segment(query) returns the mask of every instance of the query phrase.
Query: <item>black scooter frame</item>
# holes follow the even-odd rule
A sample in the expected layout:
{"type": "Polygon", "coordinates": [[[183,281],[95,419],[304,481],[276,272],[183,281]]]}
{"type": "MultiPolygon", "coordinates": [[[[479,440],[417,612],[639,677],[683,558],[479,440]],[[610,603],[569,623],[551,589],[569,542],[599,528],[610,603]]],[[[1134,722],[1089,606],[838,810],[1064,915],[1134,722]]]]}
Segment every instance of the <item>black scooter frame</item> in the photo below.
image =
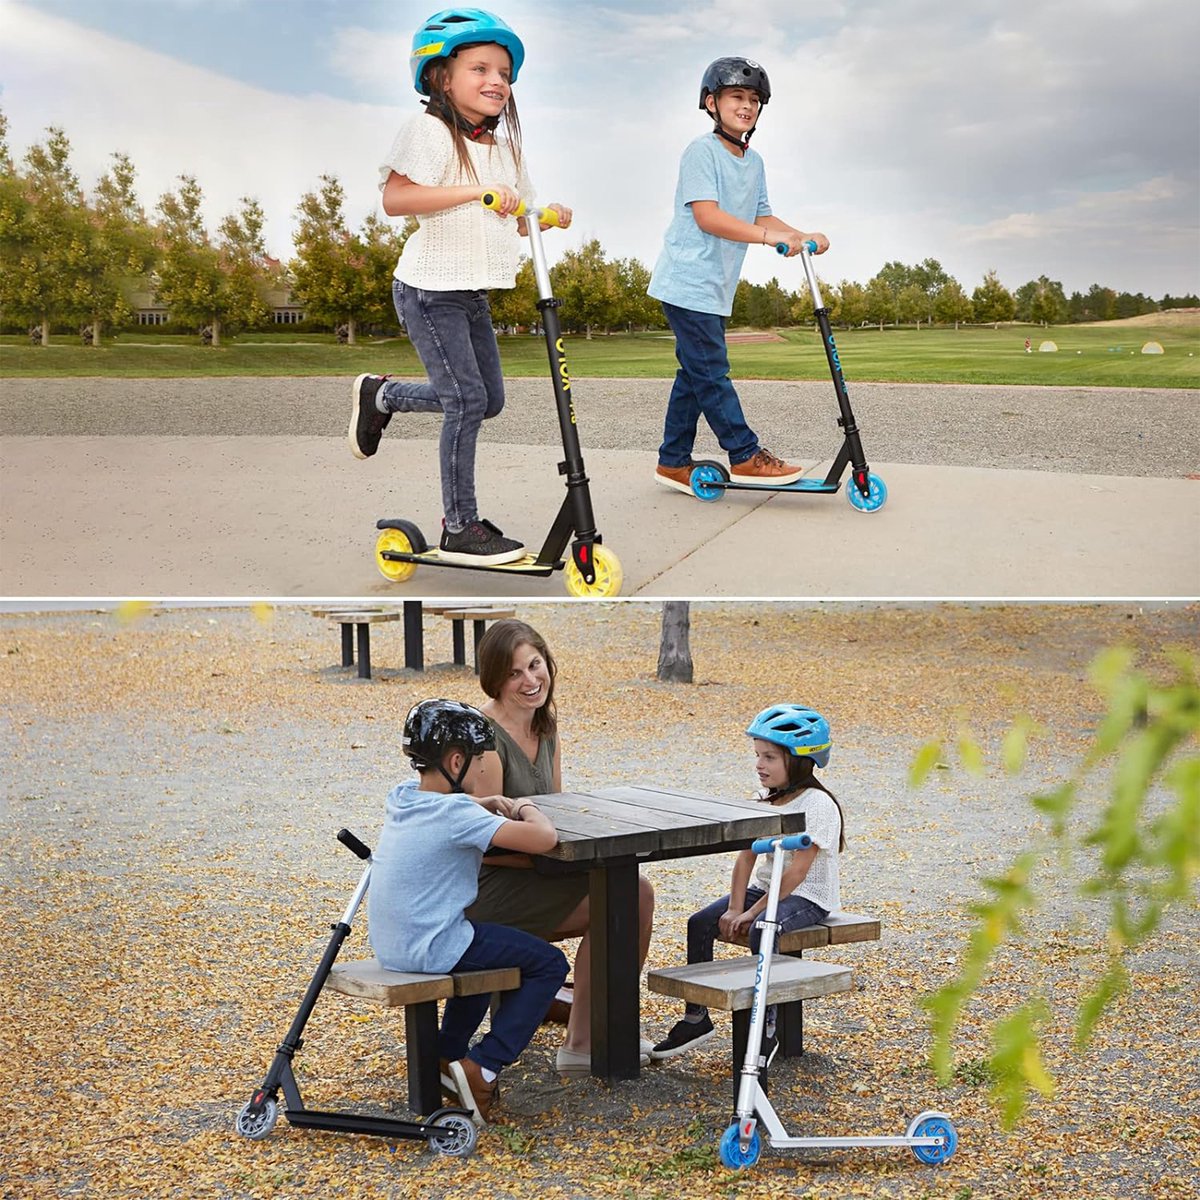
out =
{"type": "MultiPolygon", "coordinates": [[[[452,562],[429,556],[426,540],[413,523],[399,519],[379,519],[376,529],[396,529],[406,534],[413,545],[413,551],[380,550],[377,555],[384,560],[450,568],[506,572],[545,578],[566,565],[563,555],[569,542],[574,563],[584,582],[590,586],[596,582],[593,547],[604,540],[596,530],[589,485],[578,434],[576,415],[570,392],[571,384],[557,309],[562,303],[551,294],[539,223],[544,211],[530,208],[517,214],[525,216],[539,294],[537,303],[546,344],[565,460],[558,464],[558,473],[566,477],[566,495],[536,560],[505,564],[481,565],[452,562]]],[[[495,197],[489,192],[482,196],[484,207],[495,207],[495,197]]],[[[554,210],[544,210],[551,217],[554,210]]]]}
{"type": "MultiPolygon", "coordinates": [[[[850,400],[829,318],[829,308],[823,305],[818,283],[811,262],[811,255],[816,249],[815,242],[806,242],[800,254],[814,303],[814,314],[821,337],[837,398],[840,414],[836,423],[844,431],[842,444],[824,480],[800,480],[787,484],[749,483],[728,478],[703,480],[703,488],[717,490],[786,491],[825,494],[835,493],[840,489],[844,470],[850,465],[852,483],[865,501],[870,495],[870,472],[850,400]]],[[[785,255],[788,246],[781,244],[776,249],[785,255]]],[[[724,468],[714,463],[722,473],[724,468]]]]}
{"type": "Polygon", "coordinates": [[[350,1112],[313,1111],[305,1107],[291,1063],[303,1045],[303,1031],[342,946],[351,929],[351,921],[366,892],[371,870],[371,850],[347,829],[337,832],[337,839],[367,864],[351,902],[341,920],[332,926],[332,935],[295,1017],[276,1053],[265,1079],[239,1114],[236,1127],[239,1133],[256,1140],[265,1137],[274,1125],[279,1091],[283,1092],[285,1118],[293,1126],[394,1138],[439,1141],[453,1137],[460,1123],[451,1128],[437,1122],[447,1116],[466,1118],[461,1130],[474,1147],[474,1134],[464,1127],[471,1124],[471,1113],[461,1108],[441,1108],[426,1121],[411,1121],[350,1112]]]}

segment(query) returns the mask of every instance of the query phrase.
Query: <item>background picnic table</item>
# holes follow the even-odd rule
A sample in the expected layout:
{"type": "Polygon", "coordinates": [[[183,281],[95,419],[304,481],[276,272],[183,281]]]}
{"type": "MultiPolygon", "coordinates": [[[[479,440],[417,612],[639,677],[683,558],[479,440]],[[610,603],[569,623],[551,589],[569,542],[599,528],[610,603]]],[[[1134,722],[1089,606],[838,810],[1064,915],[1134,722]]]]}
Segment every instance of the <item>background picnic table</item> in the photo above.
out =
{"type": "MultiPolygon", "coordinates": [[[[791,1129],[896,1133],[923,1107],[949,1110],[963,1138],[958,1156],[935,1172],[902,1153],[765,1153],[755,1169],[738,1176],[717,1165],[716,1141],[728,1118],[727,1037],[610,1089],[590,1078],[563,1084],[552,1070],[561,1028],[545,1027],[505,1080],[503,1118],[468,1162],[429,1157],[421,1147],[292,1130],[283,1122],[263,1144],[236,1138],[231,1122],[262,1076],[359,871],[332,835],[343,824],[374,841],[388,787],[408,774],[398,729],[410,703],[431,693],[479,699],[470,667],[389,674],[372,687],[352,687],[330,661],[329,630],[299,609],[171,609],[123,625],[110,613],[0,614],[4,787],[0,813],[0,917],[9,931],[0,997],[9,1015],[0,1035],[0,1196],[516,1196],[539,1197],[886,1196],[1185,1197],[1199,1165],[1193,987],[1198,970],[1194,907],[1168,911],[1163,934],[1133,959],[1133,984],[1085,1057],[1075,1057],[1065,1021],[1051,1022],[1048,1055],[1060,1089],[1009,1136],[988,1100],[983,1045],[967,1022],[957,1080],[939,1090],[926,1063],[930,1040],[920,997],[952,975],[978,878],[1007,866],[1031,819],[1021,798],[1071,768],[1101,707],[1084,675],[1099,648],[1124,638],[1151,656],[1164,644],[1196,641],[1197,605],[925,606],[692,604],[693,685],[657,684],[658,604],[518,605],[548,639],[559,661],[565,787],[585,789],[656,777],[676,786],[746,796],[754,779],[743,729],[752,713],[775,699],[806,699],[831,717],[836,747],[824,779],[845,805],[850,849],[843,863],[843,902],[883,918],[882,941],[814,956],[853,968],[857,991],[812,1005],[803,1058],[772,1068],[773,1096],[791,1129]],[[931,735],[954,735],[961,714],[990,743],[1015,710],[1027,710],[1046,731],[1018,781],[943,775],[914,795],[904,784],[911,755],[931,735]]],[[[298,1061],[309,1099],[404,1111],[402,1023],[328,996],[319,1006],[298,1061]]],[[[1102,908],[1060,888],[1030,920],[1026,944],[1007,954],[975,1003],[979,1012],[1042,985],[1075,999],[1101,954],[1102,908]]],[[[686,915],[725,889],[729,863],[716,858],[649,865],[659,899],[650,966],[683,962],[686,915]]],[[[672,1002],[643,992],[644,1027],[658,1037],[678,1015],[672,1002]]],[[[367,953],[364,922],[347,949],[367,953]]]]}

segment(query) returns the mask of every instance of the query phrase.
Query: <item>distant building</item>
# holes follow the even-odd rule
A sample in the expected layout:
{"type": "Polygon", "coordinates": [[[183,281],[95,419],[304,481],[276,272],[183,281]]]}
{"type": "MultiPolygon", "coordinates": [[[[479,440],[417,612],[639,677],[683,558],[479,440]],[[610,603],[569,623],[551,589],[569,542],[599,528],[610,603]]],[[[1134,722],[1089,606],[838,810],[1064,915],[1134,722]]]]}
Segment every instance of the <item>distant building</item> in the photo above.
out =
{"type": "MultiPolygon", "coordinates": [[[[273,284],[263,291],[262,296],[271,312],[272,323],[279,325],[297,324],[305,320],[305,311],[292,292],[292,277],[280,261],[266,256],[264,267],[273,284]]],[[[168,323],[171,319],[169,309],[156,296],[157,278],[152,274],[142,279],[129,295],[128,299],[135,323],[140,326],[156,326],[168,323]]]]}

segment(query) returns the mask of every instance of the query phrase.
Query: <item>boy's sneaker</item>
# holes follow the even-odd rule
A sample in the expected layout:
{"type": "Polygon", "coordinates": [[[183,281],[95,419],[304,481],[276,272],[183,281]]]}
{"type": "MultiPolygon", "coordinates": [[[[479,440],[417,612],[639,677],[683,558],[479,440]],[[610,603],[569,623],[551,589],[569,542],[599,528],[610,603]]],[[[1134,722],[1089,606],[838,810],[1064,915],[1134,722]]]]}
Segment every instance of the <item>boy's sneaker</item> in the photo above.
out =
{"type": "Polygon", "coordinates": [[[659,464],[656,469],[655,478],[657,482],[667,487],[684,492],[689,495],[694,495],[691,485],[691,474],[694,468],[692,464],[679,467],[673,467],[659,464]]]}
{"type": "Polygon", "coordinates": [[[480,1067],[474,1060],[464,1058],[449,1064],[449,1073],[455,1084],[458,1097],[462,1106],[470,1111],[475,1124],[481,1125],[485,1124],[498,1095],[498,1081],[488,1082],[484,1080],[480,1067]]]}
{"type": "Polygon", "coordinates": [[[707,1014],[702,1020],[696,1022],[681,1020],[671,1029],[666,1038],[659,1042],[650,1052],[650,1057],[655,1060],[667,1059],[698,1047],[711,1039],[716,1033],[710,1018],[707,1014]]]}
{"type": "Polygon", "coordinates": [[[383,432],[391,418],[391,414],[379,413],[375,403],[377,393],[388,377],[362,373],[355,381],[352,390],[352,407],[347,438],[355,458],[364,459],[376,453],[383,432]]]}
{"type": "Polygon", "coordinates": [[[787,463],[772,454],[767,449],[761,448],[747,461],[731,466],[731,477],[744,482],[758,483],[785,484],[794,482],[803,476],[803,467],[787,463]]]}
{"type": "Polygon", "coordinates": [[[487,520],[478,519],[469,523],[461,532],[453,533],[444,527],[439,549],[441,557],[447,561],[475,565],[494,565],[516,561],[524,556],[525,550],[523,543],[505,537],[497,527],[487,520]]]}

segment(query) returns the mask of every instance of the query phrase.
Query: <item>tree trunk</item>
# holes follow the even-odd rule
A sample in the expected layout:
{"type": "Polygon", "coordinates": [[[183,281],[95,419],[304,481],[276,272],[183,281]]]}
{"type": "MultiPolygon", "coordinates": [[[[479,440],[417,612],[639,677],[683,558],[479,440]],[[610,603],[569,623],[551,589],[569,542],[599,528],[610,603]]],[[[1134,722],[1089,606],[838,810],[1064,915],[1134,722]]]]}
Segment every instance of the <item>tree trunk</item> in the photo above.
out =
{"type": "Polygon", "coordinates": [[[211,324],[212,330],[212,339],[211,343],[212,347],[219,347],[220,343],[220,318],[214,317],[211,324]]]}
{"type": "Polygon", "coordinates": [[[348,321],[348,329],[347,344],[351,346],[356,345],[356,321],[352,316],[348,321]]]}
{"type": "Polygon", "coordinates": [[[663,606],[661,641],[657,669],[657,679],[668,682],[691,683],[693,678],[693,665],[689,647],[690,603],[686,601],[666,601],[663,606]]]}
{"type": "Polygon", "coordinates": [[[94,317],[92,324],[92,346],[98,348],[101,344],[101,321],[99,317],[94,317]]]}
{"type": "Polygon", "coordinates": [[[48,316],[43,316],[41,326],[41,345],[47,348],[50,344],[50,324],[48,316]]]}

